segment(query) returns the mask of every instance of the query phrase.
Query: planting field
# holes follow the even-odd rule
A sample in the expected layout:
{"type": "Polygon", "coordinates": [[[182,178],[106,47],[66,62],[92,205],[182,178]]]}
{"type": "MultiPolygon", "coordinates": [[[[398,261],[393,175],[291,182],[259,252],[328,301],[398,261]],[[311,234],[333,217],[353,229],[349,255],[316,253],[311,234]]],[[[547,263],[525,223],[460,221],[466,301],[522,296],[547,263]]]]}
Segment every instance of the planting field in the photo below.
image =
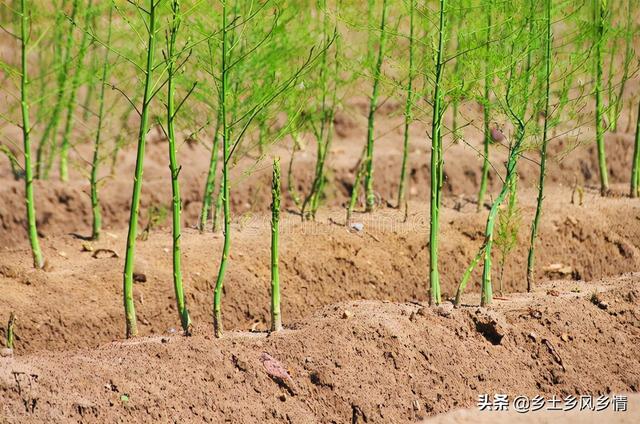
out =
{"type": "Polygon", "coordinates": [[[129,1],[55,0],[43,6],[31,0],[11,0],[0,4],[0,423],[210,422],[215,423],[640,423],[640,139],[640,8],[636,1],[588,0],[580,5],[558,0],[369,0],[260,0],[133,0],[129,1]]]}

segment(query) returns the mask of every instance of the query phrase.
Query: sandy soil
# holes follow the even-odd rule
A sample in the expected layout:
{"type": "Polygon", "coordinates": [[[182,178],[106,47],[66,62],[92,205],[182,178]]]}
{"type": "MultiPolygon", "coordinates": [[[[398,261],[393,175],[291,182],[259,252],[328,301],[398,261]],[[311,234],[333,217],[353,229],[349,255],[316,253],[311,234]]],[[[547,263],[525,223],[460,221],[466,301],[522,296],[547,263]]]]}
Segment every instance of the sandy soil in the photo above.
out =
{"type": "MultiPolygon", "coordinates": [[[[391,104],[381,110],[375,174],[380,206],[374,214],[356,214],[353,220],[364,224],[364,231],[349,231],[344,225],[344,202],[353,182],[353,171],[364,139],[363,104],[355,100],[336,120],[337,136],[329,163],[329,190],[316,222],[301,222],[287,195],[281,234],[281,271],[285,332],[268,335],[269,234],[270,159],[241,158],[234,169],[232,201],[235,213],[231,260],[225,285],[222,314],[227,332],[222,340],[211,339],[212,286],[219,260],[222,235],[193,230],[200,209],[203,183],[209,159],[206,140],[180,148],[184,205],[183,264],[188,306],[196,326],[193,338],[180,337],[172,285],[170,229],[164,221],[138,244],[136,272],[146,280],[135,284],[134,292],[141,334],[138,340],[122,341],[124,326],[121,299],[122,270],[133,162],[131,146],[121,151],[114,175],[106,180],[102,190],[105,230],[99,243],[84,240],[90,229],[88,186],[78,167],[91,153],[82,145],[75,146],[72,182],[66,185],[54,181],[37,181],[38,225],[47,262],[46,270],[33,270],[24,234],[23,181],[13,181],[7,166],[0,166],[0,318],[17,313],[17,346],[12,355],[0,356],[0,422],[217,422],[362,423],[413,422],[462,408],[472,408],[437,418],[443,422],[482,422],[488,418],[473,409],[478,393],[562,395],[632,393],[640,391],[640,273],[640,203],[625,197],[633,139],[630,134],[610,134],[606,143],[614,195],[604,199],[598,195],[596,159],[592,144],[573,146],[572,139],[561,137],[554,142],[545,207],[538,245],[536,293],[523,295],[529,227],[535,206],[536,158],[528,155],[519,166],[522,225],[516,248],[506,261],[500,295],[491,310],[478,309],[479,269],[474,273],[463,308],[451,311],[450,304],[438,309],[427,307],[428,148],[421,123],[413,126],[408,214],[394,209],[401,150],[400,118],[391,104]],[[585,188],[582,206],[571,202],[573,187],[585,188]],[[274,362],[287,371],[289,378],[269,376],[274,362]]],[[[476,134],[469,128],[467,142],[448,146],[441,240],[441,276],[445,298],[453,295],[461,275],[482,242],[487,207],[476,213],[475,195],[481,165],[476,134]]],[[[170,192],[165,141],[152,131],[148,145],[141,219],[145,225],[149,206],[168,205],[170,192]]],[[[312,144],[295,159],[292,171],[297,190],[304,191],[310,183],[314,161],[312,144]]],[[[608,422],[638,422],[638,400],[632,395],[628,414],[594,418],[608,422]]],[[[506,149],[495,145],[491,153],[499,173],[506,149]]],[[[273,150],[287,164],[291,149],[287,141],[273,150]]],[[[489,187],[494,194],[501,180],[493,171],[489,187]]],[[[494,269],[495,289],[499,289],[500,269],[494,269]]],[[[546,422],[547,416],[530,416],[530,422],[546,422]]],[[[511,423],[511,414],[490,418],[511,423]]]]}
{"type": "MultiPolygon", "coordinates": [[[[426,300],[428,206],[423,203],[411,203],[407,223],[402,222],[403,213],[395,210],[379,211],[373,215],[357,214],[354,219],[364,222],[364,232],[352,232],[337,224],[344,221],[343,210],[324,211],[316,223],[302,223],[297,215],[285,215],[281,233],[281,276],[283,283],[283,314],[287,320],[307,317],[315,308],[346,300],[369,299],[405,302],[426,300]]],[[[122,337],[121,290],[125,229],[104,234],[103,241],[90,243],[71,235],[51,237],[44,241],[47,270],[32,270],[28,247],[5,248],[0,256],[0,281],[4,293],[0,300],[0,310],[16,312],[20,317],[18,352],[83,346],[90,347],[122,337]]],[[[587,196],[585,206],[571,205],[569,190],[551,190],[548,196],[548,208],[541,229],[537,260],[538,279],[565,278],[568,290],[579,280],[587,281],[634,271],[640,267],[640,209],[629,198],[603,199],[596,195],[587,196]]],[[[270,234],[267,214],[257,214],[235,224],[231,260],[225,288],[223,313],[227,327],[233,329],[266,329],[268,317],[270,234]]],[[[162,334],[171,328],[179,328],[174,302],[171,265],[171,236],[168,230],[153,232],[147,240],[139,242],[136,272],[145,276],[146,282],[136,284],[134,293],[143,334],[162,334]]],[[[193,319],[204,324],[211,321],[211,297],[222,241],[222,235],[186,230],[182,238],[184,275],[188,302],[193,319]]],[[[474,204],[467,204],[458,211],[451,208],[444,209],[441,254],[441,270],[444,296],[453,296],[460,278],[482,242],[482,228],[486,213],[476,214],[474,204]]],[[[505,265],[503,289],[505,293],[525,290],[526,251],[529,234],[526,228],[520,232],[518,248],[508,258],[505,265]]],[[[533,203],[522,202],[523,222],[528,222],[533,213],[533,203]]],[[[477,292],[481,270],[477,269],[469,289],[477,292]]],[[[496,266],[494,283],[499,290],[500,269],[496,266]]]]}
{"type": "MultiPolygon", "coordinates": [[[[157,336],[103,345],[96,349],[40,352],[0,359],[0,393],[4,401],[5,419],[10,422],[144,422],[289,422],[296,423],[327,422],[345,423],[408,422],[455,408],[474,406],[478,393],[505,393],[513,395],[553,395],[619,393],[637,391],[640,386],[640,364],[636,350],[640,339],[640,275],[635,275],[589,283],[577,283],[578,291],[567,291],[566,282],[548,283],[532,294],[512,294],[488,310],[469,305],[455,310],[447,305],[434,310],[421,304],[372,301],[343,302],[317,310],[307,319],[292,322],[281,334],[230,332],[222,339],[214,340],[207,335],[208,327],[201,322],[195,337],[185,338],[178,335],[157,336]]],[[[628,416],[639,417],[640,411],[631,409],[628,416]]],[[[468,297],[464,303],[474,303],[476,297],[468,297]]]]}
{"type": "MultiPolygon", "coordinates": [[[[53,236],[72,232],[89,233],[91,214],[88,178],[84,170],[93,153],[87,144],[78,144],[72,153],[71,181],[63,184],[57,181],[55,169],[50,181],[36,181],[36,203],[38,215],[38,230],[44,236],[53,236]]],[[[327,165],[327,206],[343,206],[350,194],[356,168],[366,137],[366,103],[361,99],[354,99],[336,120],[336,136],[327,165]]],[[[599,188],[599,176],[594,142],[588,136],[578,143],[574,137],[559,135],[550,145],[550,158],[547,181],[549,186],[599,188]]],[[[390,102],[379,112],[374,168],[376,195],[381,205],[396,204],[402,149],[402,117],[393,112],[397,106],[390,102]]],[[[270,202],[271,158],[249,153],[239,156],[233,166],[231,182],[233,210],[239,214],[250,214],[266,211],[270,202]]],[[[465,142],[447,143],[444,186],[446,201],[452,202],[461,197],[473,202],[479,187],[482,159],[479,155],[481,136],[474,128],[468,127],[465,142]]],[[[118,230],[127,224],[135,159],[134,146],[129,146],[120,152],[113,175],[107,162],[102,168],[101,194],[105,227],[118,230]]],[[[210,154],[210,137],[202,136],[197,143],[184,143],[178,152],[183,166],[180,174],[183,203],[183,217],[185,226],[195,226],[198,220],[210,154]]],[[[146,220],[149,206],[170,207],[171,193],[166,141],[157,129],[150,132],[145,162],[141,220],[146,220]]],[[[0,240],[12,243],[24,240],[23,182],[12,180],[8,163],[0,162],[0,236],[0,240]]],[[[430,147],[424,123],[416,122],[411,129],[408,196],[410,200],[423,201],[428,200],[430,147]]],[[[633,145],[633,133],[607,134],[607,154],[611,183],[616,194],[628,193],[633,145]]],[[[306,149],[296,154],[292,169],[295,190],[304,195],[311,185],[315,163],[315,146],[311,138],[306,137],[306,149]]],[[[489,189],[495,193],[500,188],[507,152],[505,147],[495,144],[491,149],[491,160],[494,167],[489,174],[489,189]]],[[[519,166],[520,187],[534,189],[538,180],[537,156],[532,152],[525,155],[519,166]]],[[[289,139],[272,148],[272,155],[280,156],[283,164],[283,183],[287,191],[287,173],[292,144],[289,139]]],[[[290,196],[286,195],[283,206],[294,209],[290,196]]],[[[470,119],[479,114],[477,110],[471,110],[465,115],[470,119]]]]}
{"type": "Polygon", "coordinates": [[[580,411],[563,412],[542,410],[528,413],[520,413],[512,411],[506,412],[481,412],[476,409],[459,410],[430,419],[425,420],[424,423],[433,424],[505,424],[515,422],[526,424],[543,424],[547,423],[564,424],[580,423],[585,424],[599,424],[603,422],[614,424],[632,424],[637,422],[640,418],[639,414],[631,412],[640,410],[640,394],[626,395],[628,399],[628,412],[617,412],[610,409],[598,412],[580,411]]]}

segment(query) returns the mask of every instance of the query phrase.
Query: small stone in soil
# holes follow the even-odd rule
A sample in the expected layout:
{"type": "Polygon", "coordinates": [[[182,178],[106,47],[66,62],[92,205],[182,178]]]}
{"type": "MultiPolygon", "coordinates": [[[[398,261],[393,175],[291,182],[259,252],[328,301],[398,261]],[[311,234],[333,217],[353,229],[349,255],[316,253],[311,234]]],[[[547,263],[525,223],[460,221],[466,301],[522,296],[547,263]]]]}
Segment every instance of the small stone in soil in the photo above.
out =
{"type": "Polygon", "coordinates": [[[364,224],[359,222],[355,222],[350,225],[350,228],[358,232],[363,231],[364,227],[364,224]]]}

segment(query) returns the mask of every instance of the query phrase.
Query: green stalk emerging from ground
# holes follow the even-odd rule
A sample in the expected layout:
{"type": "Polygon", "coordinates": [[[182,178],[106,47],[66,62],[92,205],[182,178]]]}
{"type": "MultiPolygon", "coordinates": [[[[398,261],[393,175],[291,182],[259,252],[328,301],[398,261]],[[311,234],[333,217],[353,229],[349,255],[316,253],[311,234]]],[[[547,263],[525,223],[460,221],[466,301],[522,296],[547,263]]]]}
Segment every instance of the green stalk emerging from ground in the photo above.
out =
{"type": "MultiPolygon", "coordinates": [[[[98,109],[98,118],[96,134],[94,144],[94,149],[91,166],[90,181],[90,185],[92,212],[92,239],[97,241],[100,237],[102,223],[101,210],[98,189],[98,175],[100,160],[100,153],[101,139],[105,110],[105,95],[109,66],[109,56],[110,50],[105,48],[102,71],[102,76],[98,109]]],[[[113,4],[111,4],[109,11],[108,29],[106,45],[110,45],[112,30],[113,4]]]]}
{"type": "Polygon", "coordinates": [[[499,209],[510,190],[513,178],[517,176],[516,169],[517,159],[519,155],[519,150],[524,138],[524,124],[518,130],[517,139],[509,155],[507,167],[507,172],[502,189],[492,206],[487,219],[485,234],[484,263],[482,285],[481,302],[481,306],[487,306],[492,303],[493,295],[491,276],[492,258],[491,254],[492,250],[494,235],[494,228],[499,209]]]}
{"type": "Polygon", "coordinates": [[[149,10],[140,9],[148,18],[147,28],[148,34],[144,89],[142,108],[140,112],[141,118],[139,130],[135,171],[129,222],[123,279],[124,302],[126,325],[126,338],[136,337],[138,333],[133,294],[133,275],[140,203],[140,197],[142,186],[143,168],[147,133],[149,129],[149,113],[150,103],[153,96],[152,89],[152,77],[154,66],[156,39],[156,32],[158,0],[149,0],[149,10]]]}
{"type": "Polygon", "coordinates": [[[15,340],[15,326],[16,318],[14,312],[11,312],[9,318],[7,326],[6,341],[6,346],[9,350],[14,348],[15,340]]]}
{"type": "Polygon", "coordinates": [[[548,133],[550,106],[551,65],[553,36],[551,27],[552,5],[552,0],[546,0],[546,26],[545,65],[545,98],[544,121],[542,140],[542,145],[540,151],[540,172],[539,177],[537,202],[535,215],[531,227],[531,233],[527,264],[527,291],[531,292],[533,289],[533,277],[535,254],[535,245],[544,197],[544,188],[546,172],[547,149],[548,143],[548,133]]]}
{"type": "Polygon", "coordinates": [[[605,148],[604,134],[605,130],[604,125],[605,110],[603,103],[603,89],[602,85],[603,69],[602,47],[603,49],[605,24],[608,18],[608,9],[607,0],[594,0],[595,46],[595,103],[595,121],[598,164],[600,174],[601,194],[603,197],[609,192],[608,172],[605,148]]]}
{"type": "Polygon", "coordinates": [[[408,162],[409,138],[409,131],[412,120],[413,96],[413,81],[415,76],[414,61],[414,28],[415,6],[415,0],[410,0],[409,5],[409,17],[410,21],[409,36],[409,64],[408,79],[406,89],[406,96],[404,129],[403,150],[400,177],[397,202],[397,207],[400,209],[405,202],[405,190],[407,166],[408,162]]]}
{"type": "Polygon", "coordinates": [[[28,89],[29,85],[28,72],[28,60],[27,56],[30,30],[30,11],[26,0],[20,0],[20,30],[21,52],[21,101],[22,123],[22,131],[24,147],[25,195],[25,200],[27,212],[27,218],[28,234],[32,252],[34,267],[41,268],[44,266],[44,259],[40,248],[37,229],[33,181],[33,172],[31,160],[31,150],[30,135],[31,131],[29,115],[29,105],[28,101],[29,97],[28,89]]]}
{"type": "MultiPolygon", "coordinates": [[[[493,295],[493,291],[491,278],[492,258],[492,248],[494,240],[494,229],[499,210],[506,197],[515,187],[514,179],[518,178],[516,168],[518,160],[522,152],[522,147],[526,134],[524,116],[526,112],[528,93],[526,89],[524,91],[521,109],[516,113],[511,105],[511,86],[513,82],[514,74],[514,64],[512,64],[512,68],[510,73],[506,97],[506,105],[509,114],[514,124],[516,132],[515,141],[511,144],[506,168],[506,173],[502,188],[492,205],[487,219],[485,231],[484,258],[481,297],[481,306],[487,306],[492,303],[493,295]]],[[[524,74],[519,76],[521,80],[528,81],[529,71],[527,70],[524,74]]]]}
{"type": "Polygon", "coordinates": [[[483,117],[483,129],[484,133],[483,146],[483,165],[481,173],[481,179],[477,202],[477,211],[481,211],[484,204],[484,198],[486,193],[488,178],[490,168],[489,155],[489,148],[491,140],[490,127],[490,120],[491,108],[490,95],[492,76],[492,71],[490,63],[491,57],[491,42],[490,44],[491,34],[493,0],[487,0],[487,22],[485,42],[484,73],[484,94],[483,117]]]}
{"type": "Polygon", "coordinates": [[[222,27],[221,52],[222,56],[219,95],[219,105],[221,117],[221,124],[223,148],[222,179],[221,195],[223,200],[224,222],[224,238],[222,254],[214,291],[213,314],[214,333],[217,338],[221,337],[223,331],[221,309],[221,301],[225,270],[226,271],[230,249],[231,212],[230,207],[230,194],[228,170],[230,155],[230,129],[227,123],[226,108],[226,96],[228,89],[228,70],[227,66],[228,44],[227,11],[227,2],[224,0],[222,11],[222,27]]]}
{"type": "Polygon", "coordinates": [[[176,154],[175,118],[179,110],[180,105],[184,104],[184,99],[176,109],[175,102],[175,85],[176,61],[179,54],[176,50],[176,39],[181,23],[179,0],[173,0],[171,5],[173,16],[171,25],[169,30],[166,60],[168,80],[167,85],[168,89],[167,100],[167,131],[172,189],[172,217],[173,265],[173,280],[178,312],[183,330],[185,335],[191,335],[191,321],[185,301],[181,268],[181,252],[180,248],[181,228],[181,199],[179,181],[179,175],[181,168],[178,164],[176,154]]]}
{"type": "Polygon", "coordinates": [[[441,192],[443,180],[443,158],[442,135],[442,120],[444,112],[444,99],[442,83],[443,72],[445,64],[443,60],[445,25],[446,0],[440,0],[438,45],[437,43],[432,122],[431,180],[430,203],[430,231],[429,254],[430,261],[429,265],[430,273],[430,303],[438,305],[441,301],[441,294],[438,265],[439,229],[439,214],[441,202],[441,192]]]}
{"type": "Polygon", "coordinates": [[[271,209],[272,213],[271,228],[271,331],[278,331],[282,330],[280,300],[279,257],[279,231],[280,209],[281,184],[280,181],[280,164],[279,159],[275,159],[273,165],[272,192],[272,202],[271,209]]]}
{"type": "Polygon", "coordinates": [[[374,126],[375,114],[378,106],[379,88],[382,68],[382,64],[384,59],[386,38],[386,23],[388,12],[388,0],[383,0],[382,9],[382,15],[380,23],[380,37],[378,51],[378,55],[373,74],[373,86],[368,118],[367,139],[367,147],[365,159],[366,172],[364,178],[366,205],[366,211],[369,212],[373,210],[375,205],[375,194],[373,188],[373,164],[374,142],[374,126]]]}

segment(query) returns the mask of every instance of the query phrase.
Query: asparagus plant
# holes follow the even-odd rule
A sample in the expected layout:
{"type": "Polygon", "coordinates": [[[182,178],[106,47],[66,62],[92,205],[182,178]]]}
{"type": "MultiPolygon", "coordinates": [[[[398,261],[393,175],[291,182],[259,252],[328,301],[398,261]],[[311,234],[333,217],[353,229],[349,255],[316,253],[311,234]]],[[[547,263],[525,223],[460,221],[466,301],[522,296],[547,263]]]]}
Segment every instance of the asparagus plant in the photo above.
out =
{"type": "MultiPolygon", "coordinates": [[[[222,180],[223,226],[224,238],[222,252],[214,292],[213,313],[214,333],[215,337],[221,337],[223,333],[221,303],[225,274],[229,260],[231,237],[231,208],[229,171],[232,157],[237,150],[250,126],[274,101],[295,86],[299,79],[333,42],[334,38],[326,42],[317,54],[312,48],[307,58],[289,77],[272,87],[267,87],[264,93],[256,93],[252,96],[248,96],[244,103],[249,105],[246,112],[229,113],[231,108],[229,104],[230,79],[228,74],[243,61],[252,58],[255,53],[265,42],[271,38],[273,31],[269,31],[256,45],[246,49],[246,53],[241,54],[232,61],[230,59],[230,48],[229,31],[241,25],[245,25],[258,14],[259,10],[243,20],[240,24],[234,21],[228,23],[228,2],[222,2],[221,52],[222,56],[218,85],[219,93],[219,105],[221,116],[221,128],[223,153],[222,158],[222,180]],[[238,128],[232,135],[232,127],[238,128]],[[228,114],[235,117],[229,120],[228,114]]],[[[279,16],[276,12],[272,28],[276,27],[279,16]]],[[[243,40],[236,40],[236,44],[243,40]]],[[[234,96],[236,101],[239,96],[234,96]]],[[[240,86],[238,81],[238,92],[240,86]]]]}
{"type": "MultiPolygon", "coordinates": [[[[526,134],[526,118],[529,95],[529,86],[531,55],[531,44],[527,43],[524,69],[520,70],[516,59],[511,63],[507,84],[505,98],[505,108],[515,128],[515,138],[509,147],[509,154],[506,166],[506,172],[501,190],[492,205],[486,221],[484,249],[484,258],[481,297],[481,306],[487,306],[492,303],[493,291],[491,276],[492,266],[492,247],[494,243],[494,229],[499,210],[507,195],[514,189],[517,176],[517,164],[522,153],[526,134]],[[516,90],[520,91],[521,98],[514,100],[518,93],[513,94],[516,90]],[[519,107],[514,106],[518,99],[519,107]]],[[[515,52],[515,46],[524,44],[519,38],[523,37],[522,33],[512,39],[511,52],[515,52]]],[[[527,37],[533,37],[532,27],[528,25],[528,31],[523,31],[527,37]]]]}
{"type": "MultiPolygon", "coordinates": [[[[481,302],[481,306],[487,306],[492,303],[493,293],[491,277],[492,261],[492,255],[491,257],[493,243],[495,222],[500,206],[508,194],[513,180],[516,174],[516,167],[519,155],[521,154],[520,149],[524,140],[525,132],[524,121],[520,120],[517,124],[517,132],[516,139],[511,149],[507,165],[507,170],[503,186],[499,194],[496,198],[490,210],[487,220],[485,232],[484,263],[482,282],[481,302]]],[[[522,117],[514,114],[514,119],[518,120],[522,117]]]]}
{"type": "MultiPolygon", "coordinates": [[[[531,18],[535,12],[530,9],[529,15],[525,17],[528,23],[515,30],[519,23],[515,20],[510,21],[504,30],[506,35],[505,39],[510,45],[510,54],[506,56],[509,62],[507,74],[503,78],[506,82],[504,101],[500,103],[504,111],[513,124],[514,130],[514,135],[509,144],[509,153],[506,165],[506,172],[503,178],[502,188],[492,204],[486,221],[484,241],[473,261],[465,273],[459,286],[456,303],[460,302],[460,297],[474,268],[483,259],[483,270],[481,292],[481,306],[487,306],[491,304],[493,299],[492,274],[492,248],[494,244],[495,226],[502,204],[510,192],[514,197],[517,177],[517,164],[525,148],[525,139],[527,135],[526,120],[530,90],[532,64],[536,63],[531,56],[536,46],[536,29],[531,18]]],[[[533,4],[505,4],[506,12],[512,16],[522,16],[518,7],[526,6],[533,8],[533,4]]],[[[498,92],[499,85],[494,91],[498,92]]]]}
{"type": "Polygon", "coordinates": [[[546,172],[547,150],[549,140],[548,133],[550,114],[550,95],[552,68],[552,48],[553,44],[552,21],[551,22],[553,4],[551,0],[545,0],[545,22],[546,26],[545,49],[544,63],[545,69],[544,120],[542,138],[542,144],[540,150],[540,160],[539,173],[538,192],[535,215],[531,227],[531,232],[527,262],[527,291],[531,292],[533,290],[535,251],[535,245],[544,197],[544,191],[546,172]]]}
{"type": "Polygon", "coordinates": [[[490,127],[491,107],[491,86],[493,75],[491,62],[492,54],[490,41],[492,32],[493,0],[486,0],[486,28],[484,66],[483,127],[483,164],[481,174],[481,178],[477,201],[477,211],[482,210],[484,203],[484,199],[487,188],[488,178],[490,168],[489,149],[491,142],[491,131],[490,127]]]}
{"type": "Polygon", "coordinates": [[[406,97],[404,115],[403,148],[397,203],[397,208],[401,208],[406,201],[405,194],[406,175],[407,171],[408,160],[409,140],[410,136],[409,131],[413,116],[413,108],[414,98],[413,93],[414,87],[413,87],[416,70],[414,64],[415,45],[414,34],[415,8],[415,0],[409,0],[409,34],[408,38],[409,46],[408,59],[409,65],[406,89],[406,97]]]}
{"type": "MultiPolygon", "coordinates": [[[[322,54],[320,68],[320,76],[321,98],[319,123],[316,127],[313,114],[309,120],[317,143],[315,171],[311,189],[301,205],[301,216],[305,219],[307,212],[307,208],[310,207],[309,216],[314,219],[323,193],[326,180],[325,171],[326,162],[333,138],[334,120],[337,107],[337,95],[339,83],[339,56],[340,52],[338,39],[336,37],[333,61],[333,68],[330,75],[329,50],[325,50],[322,54]],[[333,88],[329,88],[329,77],[333,77],[334,83],[333,88]]],[[[322,0],[318,3],[323,11],[322,35],[325,40],[330,39],[329,14],[327,7],[327,0],[322,0]]],[[[336,19],[334,23],[334,37],[337,32],[337,18],[340,2],[337,2],[335,11],[336,19]]],[[[294,151],[299,143],[295,140],[294,151]]]]}
{"type": "Polygon", "coordinates": [[[271,225],[271,314],[271,331],[280,331],[282,327],[280,300],[279,254],[279,232],[280,210],[281,185],[280,180],[280,164],[279,159],[275,159],[273,163],[272,190],[272,199],[271,210],[272,214],[271,225]]]}
{"type": "Polygon", "coordinates": [[[441,203],[441,193],[443,182],[443,167],[442,120],[444,112],[444,98],[443,75],[445,64],[443,60],[444,52],[445,17],[447,4],[447,0],[439,0],[439,9],[438,41],[436,46],[435,59],[435,75],[434,84],[431,141],[431,170],[430,213],[429,267],[430,271],[430,303],[438,305],[441,301],[440,277],[438,267],[439,229],[439,215],[441,203]]]}
{"type": "MultiPolygon", "coordinates": [[[[213,210],[212,206],[216,181],[216,175],[219,157],[219,143],[225,134],[221,134],[223,114],[220,102],[221,81],[217,84],[218,92],[218,109],[216,113],[216,122],[212,148],[203,197],[203,202],[198,227],[200,232],[204,231],[211,211],[213,216],[212,223],[213,232],[217,232],[219,228],[219,217],[222,211],[224,192],[224,183],[221,179],[213,210]]],[[[225,34],[225,28],[222,29],[229,50],[225,56],[226,63],[232,63],[234,59],[234,47],[239,50],[238,55],[242,56],[243,45],[236,44],[236,29],[232,24],[225,34]]],[[[239,83],[225,87],[225,98],[232,98],[231,106],[224,110],[230,110],[230,116],[226,118],[227,122],[234,122],[236,114],[238,101],[237,91],[239,87],[239,83]]],[[[211,38],[207,44],[208,50],[207,67],[207,73],[217,79],[214,49],[214,43],[211,38]]],[[[232,11],[232,23],[239,19],[240,7],[240,2],[234,1],[232,11]]],[[[223,1],[223,14],[227,9],[227,3],[223,1]]],[[[231,131],[228,136],[231,137],[231,131]]]]}
{"type": "MultiPolygon", "coordinates": [[[[91,203],[92,209],[92,239],[97,241],[100,237],[102,224],[102,217],[98,186],[99,182],[98,178],[100,161],[100,151],[102,140],[102,132],[104,124],[105,110],[105,93],[110,65],[109,58],[110,50],[105,48],[102,69],[97,117],[97,126],[91,165],[90,180],[91,203]]],[[[106,42],[107,46],[111,43],[112,31],[113,9],[113,4],[111,3],[109,8],[107,37],[106,42]]]]}
{"type": "Polygon", "coordinates": [[[15,327],[16,317],[14,312],[11,312],[9,318],[7,325],[6,342],[6,347],[9,349],[14,349],[15,343],[15,327]]]}
{"type": "Polygon", "coordinates": [[[222,1],[221,54],[221,62],[219,84],[219,109],[221,118],[222,149],[223,147],[222,178],[221,197],[223,202],[224,212],[224,239],[222,253],[214,291],[213,310],[213,317],[214,333],[216,337],[221,337],[223,329],[222,324],[221,305],[221,301],[224,278],[229,256],[231,239],[230,235],[231,227],[230,193],[228,168],[231,150],[230,131],[230,126],[227,122],[227,93],[229,89],[228,38],[229,26],[227,21],[228,7],[228,1],[222,1]]]}
{"type": "Polygon", "coordinates": [[[143,169],[147,134],[149,130],[149,120],[151,100],[158,93],[153,90],[153,73],[157,66],[155,62],[155,52],[157,32],[157,16],[159,5],[164,0],[148,0],[148,9],[137,6],[139,11],[146,17],[147,38],[146,51],[146,65],[144,69],[144,90],[140,114],[140,124],[137,142],[136,162],[128,229],[123,279],[124,304],[126,324],[126,338],[136,337],[138,333],[133,294],[133,276],[140,204],[140,197],[142,186],[143,169]]]}
{"type": "Polygon", "coordinates": [[[379,30],[380,35],[376,62],[373,71],[373,85],[369,108],[367,131],[367,146],[365,160],[366,171],[364,177],[365,194],[366,204],[366,212],[372,211],[375,205],[375,194],[373,188],[373,171],[374,139],[375,135],[374,131],[375,115],[378,105],[379,89],[382,72],[382,68],[385,52],[385,45],[387,36],[386,23],[388,16],[388,0],[383,0],[382,5],[382,11],[379,30]]]}
{"type": "Polygon", "coordinates": [[[608,0],[594,0],[594,18],[595,34],[594,38],[595,60],[595,86],[594,90],[595,102],[595,126],[598,162],[598,166],[600,177],[601,195],[605,196],[609,190],[608,172],[604,138],[605,128],[605,106],[603,102],[603,89],[602,85],[603,71],[603,57],[602,53],[605,36],[605,30],[609,16],[608,0]]]}
{"type": "Polygon", "coordinates": [[[169,164],[171,175],[172,197],[172,237],[173,247],[172,251],[173,267],[173,280],[178,312],[182,327],[185,335],[191,335],[191,320],[185,302],[181,264],[181,251],[180,247],[181,231],[181,210],[182,206],[179,182],[179,175],[181,168],[178,163],[176,152],[175,120],[176,116],[192,90],[186,96],[176,107],[175,100],[175,77],[181,66],[178,62],[181,51],[176,50],[176,40],[181,25],[180,0],[171,0],[172,19],[167,38],[167,51],[165,55],[165,61],[167,73],[167,133],[169,152],[169,164]]]}
{"type": "Polygon", "coordinates": [[[40,248],[36,220],[35,200],[33,180],[34,179],[31,155],[31,144],[30,137],[31,131],[29,105],[29,93],[28,54],[30,38],[30,32],[31,24],[30,19],[31,7],[27,0],[20,0],[20,33],[21,71],[21,80],[20,87],[21,95],[22,129],[24,156],[25,188],[25,201],[27,213],[27,221],[28,235],[31,247],[34,267],[39,268],[43,268],[44,264],[44,259],[40,248]]]}

